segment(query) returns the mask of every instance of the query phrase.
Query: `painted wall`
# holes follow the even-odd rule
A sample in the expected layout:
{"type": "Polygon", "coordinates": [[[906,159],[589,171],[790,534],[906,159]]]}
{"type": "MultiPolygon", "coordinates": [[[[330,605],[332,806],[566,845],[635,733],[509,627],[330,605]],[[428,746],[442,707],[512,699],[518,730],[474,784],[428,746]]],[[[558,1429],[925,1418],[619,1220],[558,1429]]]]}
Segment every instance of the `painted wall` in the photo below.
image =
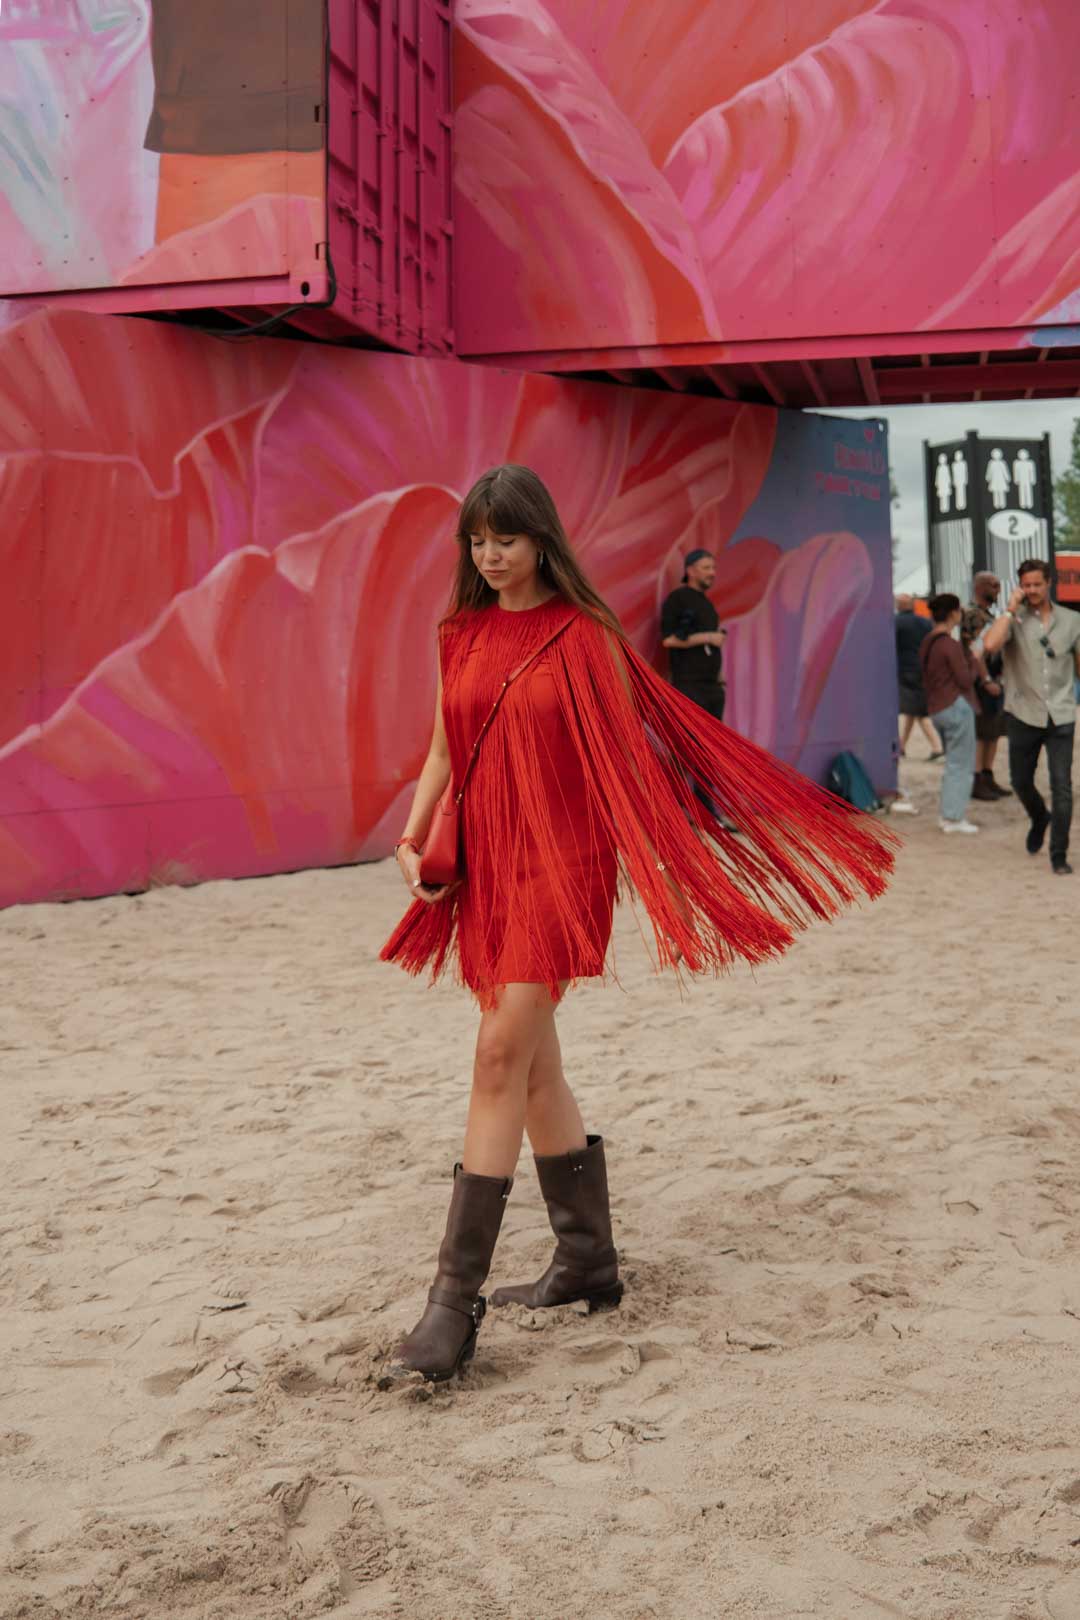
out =
{"type": "Polygon", "coordinates": [[[323,98],[323,0],[20,0],[5,0],[0,11],[0,295],[278,276],[314,267],[314,246],[325,236],[323,125],[315,110],[323,98]]]}
{"type": "Polygon", "coordinates": [[[475,355],[852,334],[933,333],[1013,327],[1016,343],[1044,341],[1034,327],[1080,320],[1080,100],[1076,96],[1080,6],[1069,0],[663,0],[456,0],[457,351],[475,355]]]}
{"type": "Polygon", "coordinates": [[[730,716],[737,727],[817,773],[839,746],[857,746],[882,784],[889,782],[896,709],[891,630],[889,520],[882,436],[874,426],[442,362],[281,343],[228,344],[153,322],[56,311],[35,313],[0,333],[0,903],[100,893],[165,881],[251,874],[384,855],[399,827],[428,742],[435,687],[434,628],[448,595],[455,513],[463,491],[486,466],[513,458],[535,466],[549,482],[587,567],[642,651],[656,651],[659,606],[691,545],[718,552],[717,602],[729,624],[730,716]]]}

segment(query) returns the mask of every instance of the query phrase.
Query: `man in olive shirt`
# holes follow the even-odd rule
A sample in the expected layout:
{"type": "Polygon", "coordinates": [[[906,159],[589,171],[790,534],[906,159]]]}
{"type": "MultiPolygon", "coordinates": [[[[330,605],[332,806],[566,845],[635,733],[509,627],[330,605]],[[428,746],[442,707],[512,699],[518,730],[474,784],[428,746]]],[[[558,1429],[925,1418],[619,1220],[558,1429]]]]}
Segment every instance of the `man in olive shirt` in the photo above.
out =
{"type": "Polygon", "coordinates": [[[697,549],[687,554],[682,585],[668,595],[661,610],[661,643],[669,651],[672,685],[718,719],[723,719],[725,691],[722,679],[722,648],[726,633],[720,628],[718,615],[707,594],[715,579],[715,561],[708,551],[697,549]]]}
{"type": "Polygon", "coordinates": [[[1019,585],[1010,595],[1007,610],[984,631],[983,644],[986,653],[1002,652],[1011,780],[1013,788],[1032,821],[1025,846],[1033,856],[1041,850],[1049,825],[1051,866],[1056,875],[1069,875],[1073,871],[1067,859],[1072,810],[1072,768],[1076,712],[1074,674],[1080,671],[1080,615],[1051,601],[1049,564],[1030,559],[1019,566],[1019,585]],[[1051,791],[1050,810],[1035,786],[1035,773],[1042,747],[1046,749],[1051,791]]]}

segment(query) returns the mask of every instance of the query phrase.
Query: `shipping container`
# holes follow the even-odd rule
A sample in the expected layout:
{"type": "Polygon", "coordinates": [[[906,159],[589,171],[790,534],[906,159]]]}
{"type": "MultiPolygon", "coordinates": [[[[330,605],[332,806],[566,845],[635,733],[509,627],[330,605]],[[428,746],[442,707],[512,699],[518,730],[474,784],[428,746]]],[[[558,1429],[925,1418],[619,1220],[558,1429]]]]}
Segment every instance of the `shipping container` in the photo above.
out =
{"type": "Polygon", "coordinates": [[[394,347],[411,352],[451,353],[452,131],[450,64],[452,18],[449,5],[433,0],[330,0],[328,239],[338,289],[333,313],[394,347]]]}
{"type": "Polygon", "coordinates": [[[248,324],[278,319],[319,337],[368,339],[411,352],[447,353],[452,345],[450,302],[451,200],[450,8],[440,0],[316,0],[105,0],[76,0],[60,14],[48,0],[8,0],[0,12],[0,136],[13,157],[0,199],[0,297],[114,313],[220,312],[248,324]]]}

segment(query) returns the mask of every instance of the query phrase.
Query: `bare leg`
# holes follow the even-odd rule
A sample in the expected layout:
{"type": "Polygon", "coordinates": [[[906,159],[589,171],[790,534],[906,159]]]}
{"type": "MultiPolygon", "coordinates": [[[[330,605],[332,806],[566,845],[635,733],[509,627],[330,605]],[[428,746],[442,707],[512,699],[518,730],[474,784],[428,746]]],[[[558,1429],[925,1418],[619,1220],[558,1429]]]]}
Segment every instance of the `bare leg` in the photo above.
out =
{"type": "Polygon", "coordinates": [[[929,718],[920,716],[919,723],[920,727],[930,747],[932,753],[942,752],[942,744],[929,718]]]}
{"type": "Polygon", "coordinates": [[[914,725],[915,716],[903,715],[900,719],[899,733],[901,753],[905,753],[914,725]]]}
{"type": "Polygon", "coordinates": [[[982,755],[982,761],[981,768],[993,773],[999,738],[991,738],[979,744],[982,755]]]}
{"type": "Polygon", "coordinates": [[[553,1018],[538,1044],[528,1078],[525,1124],[533,1154],[543,1157],[585,1149],[586,1135],[578,1105],[563,1073],[557,1029],[553,1018]]]}
{"type": "Polygon", "coordinates": [[[484,1176],[513,1176],[518,1160],[525,1126],[529,1076],[540,1044],[549,1033],[553,1035],[556,1004],[545,986],[536,984],[508,984],[502,988],[497,1006],[482,1015],[478,1036],[462,1163],[469,1174],[484,1176]]]}

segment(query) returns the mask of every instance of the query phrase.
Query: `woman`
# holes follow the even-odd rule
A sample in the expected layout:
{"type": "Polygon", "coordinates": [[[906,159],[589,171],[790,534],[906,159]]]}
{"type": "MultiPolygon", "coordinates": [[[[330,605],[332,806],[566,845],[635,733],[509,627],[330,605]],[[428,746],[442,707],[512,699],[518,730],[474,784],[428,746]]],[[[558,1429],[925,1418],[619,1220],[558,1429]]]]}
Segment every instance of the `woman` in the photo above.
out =
{"type": "Polygon", "coordinates": [[[472,1355],[485,1304],[481,1294],[526,1131],[557,1243],[552,1262],[538,1281],[497,1290],[491,1302],[546,1307],[582,1299],[594,1306],[618,1303],[622,1292],[611,1228],[603,1140],[587,1132],[563,1070],[554,1012],[570,981],[603,975],[619,873],[650,913],[660,965],[718,971],[739,957],[755,963],[781,952],[811,915],[829,916],[858,893],[880,894],[892,858],[876,825],[737,736],[671,688],[635,653],[577,563],[546,487],[530,469],[509,464],[486,473],[465,497],[458,524],[459,557],[450,613],[440,627],[440,680],[432,743],[395,856],[416,899],[381,954],[412,972],[441,972],[451,953],[482,1009],[462,1162],[457,1168],[436,1277],[422,1319],[396,1350],[395,1365],[438,1380],[449,1377],[472,1355]],[[482,726],[502,690],[503,700],[479,746],[461,801],[465,877],[461,883],[431,890],[421,883],[421,851],[435,807],[450,777],[459,784],[482,726]],[[503,691],[506,676],[538,652],[524,672],[503,691]]]}
{"type": "Polygon", "coordinates": [[[952,638],[963,617],[960,601],[955,594],[943,593],[932,598],[930,605],[934,628],[921,644],[920,655],[928,712],[944,745],[946,760],[940,795],[940,829],[947,834],[976,834],[979,827],[966,819],[965,811],[973,789],[976,758],[976,715],[979,703],[975,694],[975,667],[969,649],[952,638]]]}

